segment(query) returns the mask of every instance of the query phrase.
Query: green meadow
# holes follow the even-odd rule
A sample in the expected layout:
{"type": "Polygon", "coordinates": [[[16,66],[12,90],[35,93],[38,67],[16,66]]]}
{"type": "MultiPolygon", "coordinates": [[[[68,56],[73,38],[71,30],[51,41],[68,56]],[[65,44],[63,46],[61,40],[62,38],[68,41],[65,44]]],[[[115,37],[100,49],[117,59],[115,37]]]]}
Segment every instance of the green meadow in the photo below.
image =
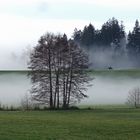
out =
{"type": "MultiPolygon", "coordinates": [[[[91,106],[81,105],[81,110],[72,110],[48,111],[50,110],[42,111],[0,111],[0,140],[140,140],[140,109],[129,108],[128,106],[124,105],[91,105],[91,106]]],[[[95,77],[101,76],[103,78],[110,78],[114,79],[119,78],[127,79],[128,76],[131,80],[140,79],[140,70],[92,70],[88,72],[95,77]]],[[[0,75],[2,79],[1,84],[5,84],[7,88],[7,81],[10,85],[14,86],[14,80],[19,84],[18,86],[24,85],[27,81],[25,77],[29,71],[0,71],[0,75]],[[24,78],[22,83],[22,78],[24,78]]],[[[27,87],[28,83],[21,88],[27,87]]],[[[18,91],[23,91],[19,89],[18,91]]]]}
{"type": "Polygon", "coordinates": [[[120,108],[95,108],[97,109],[87,110],[84,109],[80,110],[46,111],[9,111],[0,111],[0,140],[140,140],[140,109],[120,108]]]}

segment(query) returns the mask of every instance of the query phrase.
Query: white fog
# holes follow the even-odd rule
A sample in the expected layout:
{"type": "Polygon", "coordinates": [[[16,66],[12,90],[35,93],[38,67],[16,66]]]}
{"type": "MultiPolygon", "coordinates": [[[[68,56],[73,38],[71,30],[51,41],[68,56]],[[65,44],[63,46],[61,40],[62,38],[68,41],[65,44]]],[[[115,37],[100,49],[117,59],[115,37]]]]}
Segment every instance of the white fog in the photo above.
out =
{"type": "MultiPolygon", "coordinates": [[[[92,80],[93,86],[89,88],[86,94],[89,96],[88,98],[83,100],[81,103],[82,104],[90,105],[104,104],[123,104],[127,101],[126,100],[128,93],[129,90],[137,86],[139,86],[140,80],[140,78],[139,77],[135,77],[131,75],[129,76],[126,75],[122,76],[118,74],[116,75],[109,75],[110,71],[108,71],[108,76],[104,75],[99,76],[98,74],[93,74],[94,78],[93,82],[92,80]]],[[[0,103],[4,105],[20,105],[21,100],[28,91],[30,90],[31,86],[30,80],[27,76],[27,72],[15,72],[10,72],[6,71],[8,72],[0,72],[0,103]]]]}

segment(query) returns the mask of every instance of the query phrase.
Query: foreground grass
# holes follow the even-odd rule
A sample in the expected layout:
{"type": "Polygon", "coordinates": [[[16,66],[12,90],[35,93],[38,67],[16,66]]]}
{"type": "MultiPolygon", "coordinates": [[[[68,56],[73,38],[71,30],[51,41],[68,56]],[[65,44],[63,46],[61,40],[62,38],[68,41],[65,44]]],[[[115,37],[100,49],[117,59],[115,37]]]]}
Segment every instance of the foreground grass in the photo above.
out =
{"type": "Polygon", "coordinates": [[[140,140],[140,109],[96,109],[94,110],[79,110],[71,111],[73,110],[65,111],[28,111],[30,112],[2,111],[0,113],[0,140],[140,140]]]}

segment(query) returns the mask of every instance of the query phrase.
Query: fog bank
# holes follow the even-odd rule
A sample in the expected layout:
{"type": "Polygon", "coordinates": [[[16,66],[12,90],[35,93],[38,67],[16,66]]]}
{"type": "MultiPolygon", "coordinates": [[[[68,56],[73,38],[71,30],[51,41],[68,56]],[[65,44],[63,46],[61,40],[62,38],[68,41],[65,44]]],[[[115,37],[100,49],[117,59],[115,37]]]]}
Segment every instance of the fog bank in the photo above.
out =
{"type": "Polygon", "coordinates": [[[93,69],[106,69],[111,66],[112,67],[115,69],[131,69],[138,68],[140,67],[139,60],[140,59],[135,58],[135,55],[134,57],[130,56],[132,57],[129,56],[125,47],[121,50],[116,50],[113,48],[107,48],[107,46],[103,47],[100,48],[99,46],[95,47],[95,46],[92,47],[94,48],[87,51],[86,49],[87,53],[88,52],[90,63],[90,67],[93,69]],[[103,49],[104,48],[106,49],[103,49]]]}
{"type": "MultiPolygon", "coordinates": [[[[111,71],[107,71],[108,75],[93,74],[93,75],[95,79],[92,81],[93,85],[93,86],[89,88],[86,94],[90,97],[88,98],[83,100],[80,104],[88,104],[92,105],[97,104],[124,104],[126,100],[128,93],[129,90],[137,86],[139,86],[140,80],[140,76],[138,77],[132,76],[126,75],[128,76],[123,76],[120,74],[115,74],[115,73],[111,75],[110,72],[111,71]]],[[[30,90],[31,86],[30,80],[27,76],[27,72],[0,72],[0,100],[1,104],[8,105],[19,105],[21,101],[21,98],[30,90]]]]}

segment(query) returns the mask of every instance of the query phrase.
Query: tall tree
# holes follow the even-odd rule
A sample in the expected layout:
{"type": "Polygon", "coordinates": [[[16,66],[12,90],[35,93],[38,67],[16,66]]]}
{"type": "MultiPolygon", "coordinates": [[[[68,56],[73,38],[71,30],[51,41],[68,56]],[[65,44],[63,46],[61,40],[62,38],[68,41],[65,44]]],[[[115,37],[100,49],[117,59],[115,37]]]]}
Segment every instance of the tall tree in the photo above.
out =
{"type": "Polygon", "coordinates": [[[119,47],[121,47],[120,43],[123,38],[125,38],[125,33],[123,23],[122,25],[122,22],[120,26],[119,23],[117,19],[113,18],[109,20],[105,23],[103,25],[101,29],[101,39],[102,45],[110,46],[114,46],[115,48],[115,49],[119,47]]]}
{"type": "Polygon", "coordinates": [[[127,48],[130,56],[133,57],[139,58],[140,56],[140,27],[138,19],[137,21],[136,19],[135,26],[132,32],[129,32],[128,37],[128,41],[127,48]]]}
{"type": "Polygon", "coordinates": [[[92,45],[94,44],[95,38],[95,29],[93,25],[91,24],[87,25],[89,26],[85,26],[81,36],[81,44],[88,47],[88,48],[92,45]]]}
{"type": "Polygon", "coordinates": [[[82,31],[77,29],[76,27],[74,30],[73,36],[72,36],[74,41],[79,45],[80,45],[81,41],[82,31]]]}
{"type": "Polygon", "coordinates": [[[85,97],[87,97],[84,93],[83,91],[86,90],[86,87],[92,79],[91,79],[86,70],[88,69],[88,55],[79,47],[75,44],[73,40],[68,40],[66,35],[64,34],[63,36],[59,35],[47,34],[43,36],[42,36],[38,43],[38,45],[36,46],[31,54],[29,67],[31,70],[30,74],[33,85],[32,88],[31,93],[34,100],[40,103],[47,104],[51,108],[57,108],[62,107],[66,108],[70,106],[70,104],[75,103],[73,102],[79,101],[85,97]]]}

